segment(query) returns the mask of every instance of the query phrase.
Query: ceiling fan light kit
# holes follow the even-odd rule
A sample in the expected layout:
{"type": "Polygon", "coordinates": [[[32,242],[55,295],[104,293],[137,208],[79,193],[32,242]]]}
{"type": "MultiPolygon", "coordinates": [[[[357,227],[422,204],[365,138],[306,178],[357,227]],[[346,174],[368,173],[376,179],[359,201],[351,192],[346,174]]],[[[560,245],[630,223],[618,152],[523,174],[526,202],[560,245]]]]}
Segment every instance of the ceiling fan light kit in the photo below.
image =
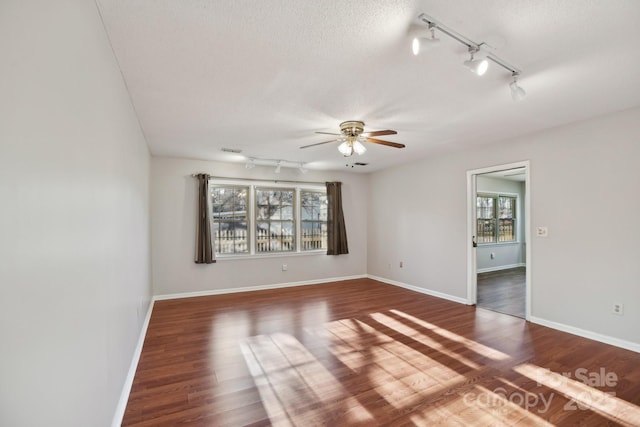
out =
{"type": "MultiPolygon", "coordinates": [[[[487,51],[488,46],[485,42],[479,43],[473,41],[454,30],[444,25],[426,14],[423,13],[418,16],[421,22],[427,24],[427,29],[433,33],[437,30],[448,36],[463,45],[467,46],[470,58],[463,63],[467,68],[479,76],[485,75],[490,61],[505,69],[510,72],[514,79],[509,85],[512,99],[516,101],[522,100],[526,96],[526,92],[517,84],[516,79],[521,73],[521,70],[491,52],[487,51]]],[[[415,37],[412,41],[412,50],[415,56],[421,51],[420,46],[424,39],[415,37]]],[[[432,35],[432,39],[435,39],[435,35],[432,35]]]]}

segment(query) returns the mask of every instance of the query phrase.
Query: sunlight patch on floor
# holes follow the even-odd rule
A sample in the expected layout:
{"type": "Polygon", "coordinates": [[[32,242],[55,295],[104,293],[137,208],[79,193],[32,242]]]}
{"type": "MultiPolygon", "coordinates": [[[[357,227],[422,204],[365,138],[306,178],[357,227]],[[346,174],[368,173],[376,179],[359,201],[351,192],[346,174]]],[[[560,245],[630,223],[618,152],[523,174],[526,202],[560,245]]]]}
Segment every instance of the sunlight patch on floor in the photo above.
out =
{"type": "Polygon", "coordinates": [[[447,345],[440,342],[424,334],[400,321],[381,313],[374,313],[370,315],[373,319],[387,327],[414,340],[455,360],[473,369],[479,369],[481,366],[477,363],[449,349],[447,345]]]}
{"type": "Polygon", "coordinates": [[[272,423],[279,425],[312,425],[332,420],[339,424],[371,423],[374,419],[371,415],[332,375],[296,338],[290,335],[281,333],[250,337],[240,344],[242,352],[261,397],[263,405],[272,423]]]}
{"type": "Polygon", "coordinates": [[[510,359],[510,356],[496,349],[484,345],[454,333],[446,329],[442,328],[398,310],[391,309],[390,312],[409,320],[417,325],[426,328],[443,337],[464,345],[468,348],[480,355],[495,360],[506,360],[510,359]]]}

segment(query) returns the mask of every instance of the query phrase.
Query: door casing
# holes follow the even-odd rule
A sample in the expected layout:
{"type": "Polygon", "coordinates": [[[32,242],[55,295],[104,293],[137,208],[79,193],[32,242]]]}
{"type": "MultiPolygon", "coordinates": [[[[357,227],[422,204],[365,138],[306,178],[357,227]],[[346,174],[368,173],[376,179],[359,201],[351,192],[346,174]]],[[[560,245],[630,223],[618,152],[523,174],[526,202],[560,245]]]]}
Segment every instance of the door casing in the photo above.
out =
{"type": "Polygon", "coordinates": [[[476,232],[476,210],[477,176],[487,173],[519,168],[525,168],[525,196],[524,200],[525,222],[525,241],[526,245],[525,256],[526,271],[525,276],[525,319],[529,320],[531,313],[531,291],[532,287],[531,276],[531,255],[530,196],[530,160],[498,165],[477,169],[467,171],[467,286],[467,299],[470,305],[475,305],[477,302],[477,271],[476,248],[474,248],[472,243],[476,232]]]}

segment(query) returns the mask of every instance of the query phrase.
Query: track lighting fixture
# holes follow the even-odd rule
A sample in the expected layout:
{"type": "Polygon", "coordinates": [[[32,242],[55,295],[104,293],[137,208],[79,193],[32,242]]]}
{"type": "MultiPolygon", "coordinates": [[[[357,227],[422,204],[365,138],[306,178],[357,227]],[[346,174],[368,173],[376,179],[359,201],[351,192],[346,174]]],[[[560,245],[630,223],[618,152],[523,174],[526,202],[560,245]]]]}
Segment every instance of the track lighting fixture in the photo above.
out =
{"type": "Polygon", "coordinates": [[[279,174],[281,171],[281,161],[278,161],[277,164],[275,171],[275,173],[279,174]]]}
{"type": "Polygon", "coordinates": [[[526,94],[524,89],[517,84],[517,77],[521,75],[521,70],[496,55],[490,51],[487,51],[488,46],[485,42],[478,43],[473,41],[454,30],[444,25],[426,14],[423,13],[419,15],[419,19],[422,23],[427,24],[427,28],[432,34],[431,39],[421,38],[414,38],[412,41],[412,50],[416,56],[420,51],[421,43],[425,40],[437,40],[434,34],[435,30],[439,31],[467,47],[470,57],[468,60],[464,61],[464,65],[477,75],[481,76],[486,73],[490,61],[505,69],[510,72],[514,79],[509,85],[513,100],[521,100],[526,94]]]}
{"type": "Polygon", "coordinates": [[[413,55],[417,55],[420,53],[425,51],[425,47],[431,45],[437,44],[441,40],[435,37],[435,26],[429,25],[428,31],[429,33],[427,37],[419,37],[417,36],[413,38],[412,45],[412,49],[413,55]]]}
{"type": "Polygon", "coordinates": [[[511,93],[512,99],[515,101],[519,101],[525,98],[526,94],[525,90],[517,84],[517,78],[520,74],[514,72],[513,74],[512,72],[513,80],[509,85],[511,93]]]}
{"type": "Polygon", "coordinates": [[[305,163],[301,163],[298,169],[301,174],[305,174],[307,173],[307,169],[305,169],[304,164],[305,163]]]}
{"type": "Polygon", "coordinates": [[[245,168],[248,169],[253,169],[255,166],[255,160],[251,158],[245,163],[245,168]]]}

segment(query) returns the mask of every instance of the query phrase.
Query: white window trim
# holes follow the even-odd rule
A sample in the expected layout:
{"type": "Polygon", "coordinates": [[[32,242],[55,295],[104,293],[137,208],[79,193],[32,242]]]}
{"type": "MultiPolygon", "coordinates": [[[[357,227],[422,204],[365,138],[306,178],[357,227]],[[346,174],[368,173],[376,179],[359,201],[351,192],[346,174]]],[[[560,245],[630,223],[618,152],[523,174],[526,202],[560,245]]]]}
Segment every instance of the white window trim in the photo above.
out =
{"type": "MultiPolygon", "coordinates": [[[[321,192],[326,192],[326,186],[309,184],[283,183],[259,180],[252,181],[244,179],[240,180],[211,178],[208,183],[209,186],[225,185],[249,187],[249,196],[247,214],[247,228],[251,230],[250,234],[249,253],[240,254],[236,253],[232,254],[215,254],[216,260],[260,259],[316,255],[326,255],[327,249],[301,251],[301,228],[302,218],[301,211],[300,194],[302,190],[321,192]],[[269,188],[273,188],[294,189],[295,206],[294,219],[296,239],[295,246],[297,250],[288,252],[274,252],[256,253],[255,248],[255,191],[256,187],[269,188]]],[[[214,224],[213,215],[210,215],[211,229],[214,230],[214,224]]],[[[211,198],[208,196],[209,212],[211,212],[211,198]]]]}

